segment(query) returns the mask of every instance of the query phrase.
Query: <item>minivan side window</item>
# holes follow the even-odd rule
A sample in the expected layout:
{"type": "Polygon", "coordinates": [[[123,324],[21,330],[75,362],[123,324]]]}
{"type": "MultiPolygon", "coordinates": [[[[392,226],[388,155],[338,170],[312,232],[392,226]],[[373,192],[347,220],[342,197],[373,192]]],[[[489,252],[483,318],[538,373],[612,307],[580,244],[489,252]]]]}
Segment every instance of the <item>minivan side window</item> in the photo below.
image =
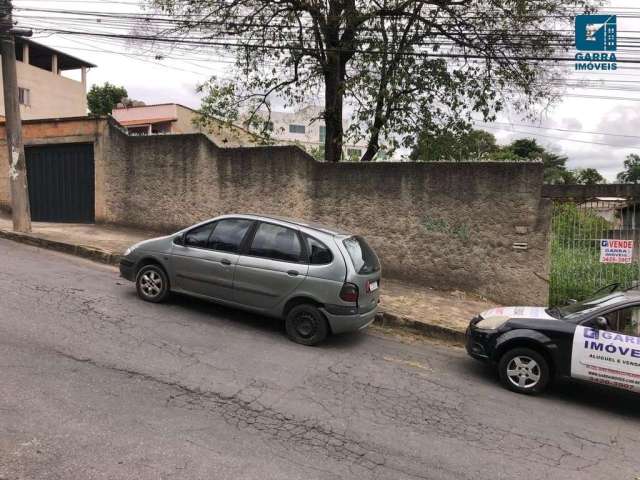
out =
{"type": "Polygon", "coordinates": [[[252,220],[244,219],[224,219],[216,222],[214,230],[208,242],[208,247],[215,250],[233,253],[237,253],[246,234],[252,224],[252,220]]]}
{"type": "Polygon", "coordinates": [[[185,235],[184,245],[190,247],[207,248],[207,242],[212,231],[214,226],[214,222],[194,228],[188,231],[185,235]]]}
{"type": "Polygon", "coordinates": [[[331,252],[328,247],[318,240],[314,238],[309,236],[305,236],[308,255],[309,257],[309,265],[319,265],[331,263],[333,256],[331,252]]]}
{"type": "Polygon", "coordinates": [[[289,228],[278,225],[266,223],[260,223],[256,231],[248,253],[249,255],[291,262],[300,262],[302,255],[302,247],[297,232],[289,228]]]}

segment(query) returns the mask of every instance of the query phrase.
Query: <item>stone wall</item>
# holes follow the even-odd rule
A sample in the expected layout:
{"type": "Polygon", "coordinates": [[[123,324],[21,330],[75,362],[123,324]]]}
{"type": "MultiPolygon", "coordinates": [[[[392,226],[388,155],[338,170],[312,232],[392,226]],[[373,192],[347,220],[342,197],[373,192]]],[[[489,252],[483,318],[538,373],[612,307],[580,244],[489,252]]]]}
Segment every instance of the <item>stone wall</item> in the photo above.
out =
{"type": "Polygon", "coordinates": [[[599,184],[595,185],[544,185],[542,189],[542,197],[562,201],[586,201],[595,199],[599,197],[620,198],[640,198],[640,184],[599,184]]]}
{"type": "Polygon", "coordinates": [[[99,170],[104,172],[104,206],[99,221],[145,227],[160,231],[175,230],[204,219],[227,213],[260,213],[289,216],[333,225],[366,236],[381,257],[385,276],[420,283],[434,288],[467,290],[507,303],[545,303],[547,296],[548,233],[550,209],[547,201],[541,199],[542,165],[534,163],[352,163],[332,164],[318,163],[296,147],[263,147],[219,149],[202,135],[166,135],[150,137],[128,137],[115,128],[110,128],[103,157],[104,165],[99,170]]]}
{"type": "MultiPolygon", "coordinates": [[[[333,164],[319,163],[295,146],[219,148],[201,134],[161,135],[147,137],[127,136],[112,120],[79,118],[73,119],[24,122],[24,135],[26,144],[93,142],[95,154],[96,221],[135,226],[161,232],[176,230],[201,220],[228,213],[259,213],[280,215],[328,224],[365,236],[381,257],[385,276],[422,284],[435,288],[472,291],[503,303],[545,303],[547,298],[548,236],[550,217],[550,201],[542,198],[542,165],[538,163],[349,163],[333,164]]],[[[0,128],[0,207],[9,207],[8,168],[4,129],[0,128]]]]}

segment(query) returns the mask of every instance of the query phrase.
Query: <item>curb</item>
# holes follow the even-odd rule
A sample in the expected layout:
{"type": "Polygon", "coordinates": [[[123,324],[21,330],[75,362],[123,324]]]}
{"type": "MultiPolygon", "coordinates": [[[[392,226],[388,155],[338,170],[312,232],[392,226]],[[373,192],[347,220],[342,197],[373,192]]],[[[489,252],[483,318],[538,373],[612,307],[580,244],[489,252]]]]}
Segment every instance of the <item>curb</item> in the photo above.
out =
{"type": "Polygon", "coordinates": [[[417,334],[455,344],[465,345],[465,333],[461,331],[439,325],[431,324],[418,321],[409,318],[383,311],[380,311],[377,315],[374,324],[381,327],[402,329],[417,334]]]}
{"type": "Polygon", "coordinates": [[[19,233],[0,229],[0,238],[3,238],[21,243],[69,254],[81,257],[101,263],[111,265],[118,266],[120,259],[120,255],[92,247],[51,240],[36,236],[31,234],[19,233]]]}
{"type": "MultiPolygon", "coordinates": [[[[118,266],[120,259],[120,255],[92,247],[46,239],[32,234],[19,233],[0,229],[0,237],[21,243],[77,256],[108,265],[118,266]]],[[[381,327],[398,329],[451,343],[464,345],[465,337],[464,332],[438,325],[425,323],[381,310],[376,316],[374,324],[381,327]]]]}

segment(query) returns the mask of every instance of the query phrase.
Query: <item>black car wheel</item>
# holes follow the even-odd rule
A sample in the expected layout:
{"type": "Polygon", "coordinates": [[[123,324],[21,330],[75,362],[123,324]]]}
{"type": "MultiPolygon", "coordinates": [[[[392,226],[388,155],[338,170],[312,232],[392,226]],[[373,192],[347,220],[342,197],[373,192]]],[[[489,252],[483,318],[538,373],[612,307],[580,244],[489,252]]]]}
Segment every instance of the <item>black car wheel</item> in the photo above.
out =
{"type": "Polygon", "coordinates": [[[504,386],[513,391],[526,394],[539,394],[545,389],[549,382],[550,378],[550,369],[547,360],[540,354],[534,350],[526,348],[517,348],[512,350],[507,351],[501,358],[498,366],[500,379],[504,386]]]}
{"type": "Polygon", "coordinates": [[[287,333],[290,339],[299,344],[310,346],[316,345],[326,339],[329,332],[327,321],[324,316],[315,306],[304,304],[292,308],[287,315],[285,323],[287,333]]]}
{"type": "Polygon", "coordinates": [[[169,295],[169,284],[167,275],[161,267],[156,265],[148,265],[141,268],[138,273],[136,279],[136,286],[137,292],[140,298],[146,301],[157,303],[162,302],[169,295]]]}

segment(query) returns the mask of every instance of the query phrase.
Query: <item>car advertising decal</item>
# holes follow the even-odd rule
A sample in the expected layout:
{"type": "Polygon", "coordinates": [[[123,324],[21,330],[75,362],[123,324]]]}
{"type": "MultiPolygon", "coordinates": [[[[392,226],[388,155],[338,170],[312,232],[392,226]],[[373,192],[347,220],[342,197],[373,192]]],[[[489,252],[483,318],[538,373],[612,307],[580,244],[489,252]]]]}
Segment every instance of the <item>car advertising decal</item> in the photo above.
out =
{"type": "Polygon", "coordinates": [[[640,393],[640,337],[631,336],[613,332],[578,326],[575,331],[572,350],[571,371],[572,377],[640,393]]]}

